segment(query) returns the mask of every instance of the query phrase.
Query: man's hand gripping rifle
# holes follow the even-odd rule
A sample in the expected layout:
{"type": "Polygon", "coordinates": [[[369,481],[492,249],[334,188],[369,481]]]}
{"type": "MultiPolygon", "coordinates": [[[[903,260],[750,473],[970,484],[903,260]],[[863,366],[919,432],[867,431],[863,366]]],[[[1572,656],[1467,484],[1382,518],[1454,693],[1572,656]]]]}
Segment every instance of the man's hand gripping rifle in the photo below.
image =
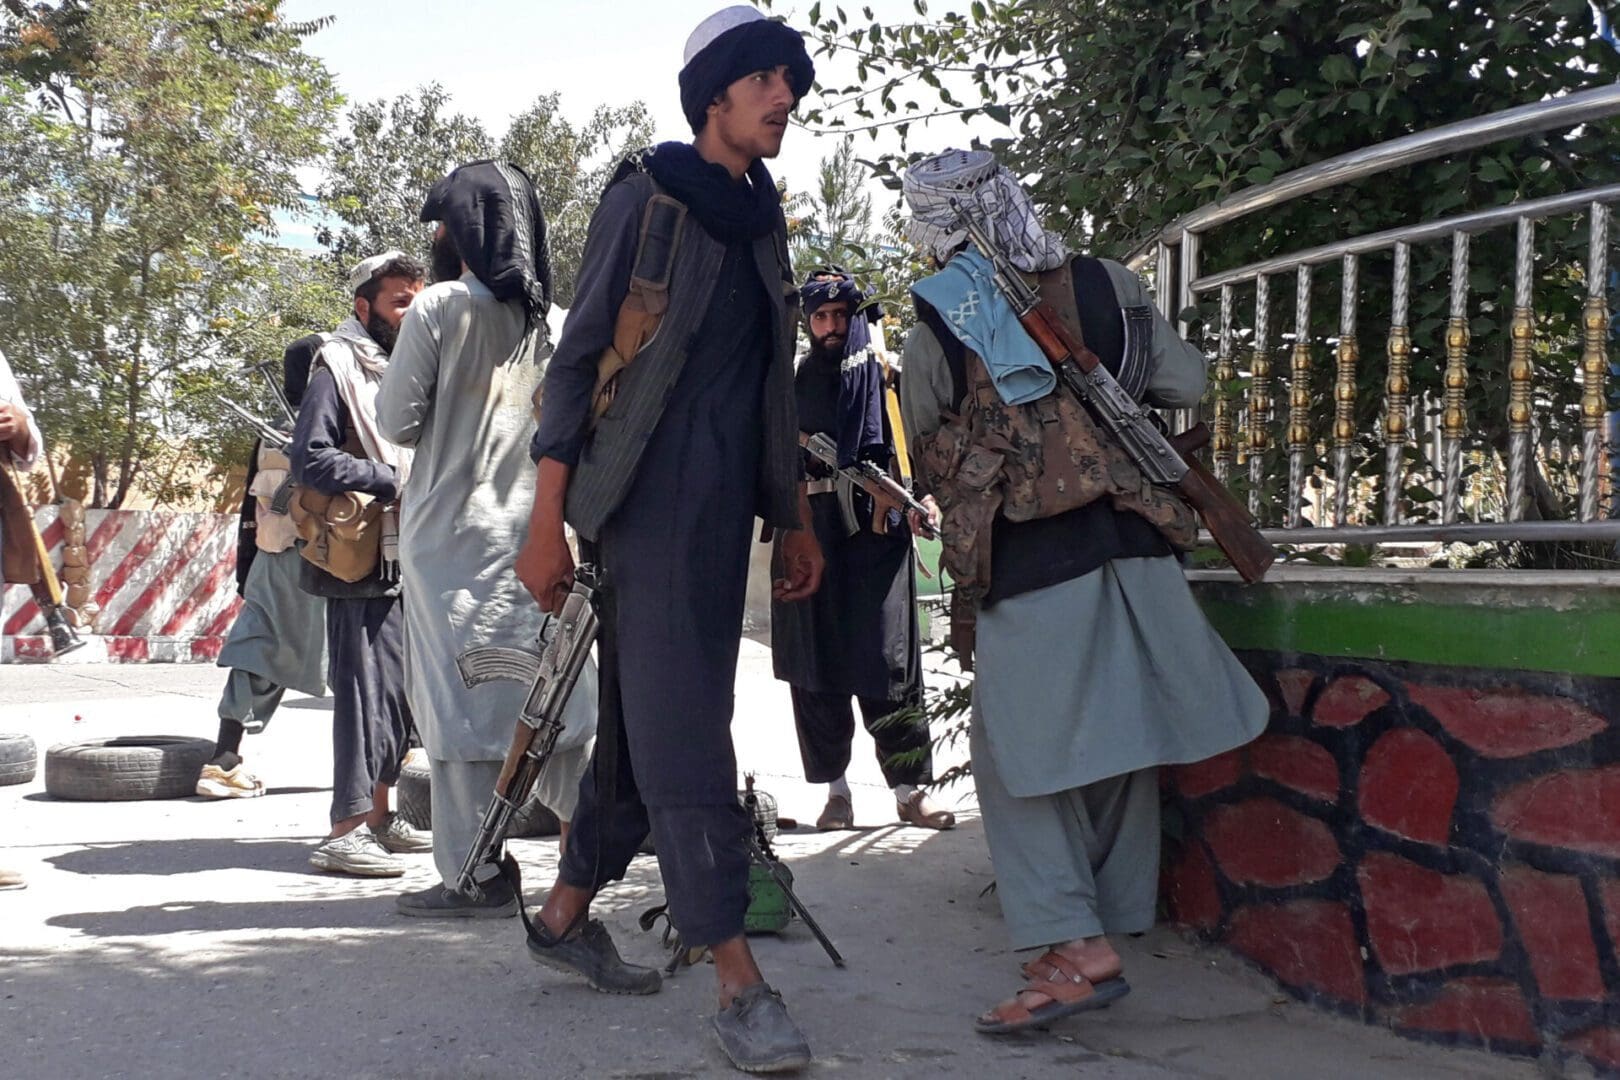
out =
{"type": "Polygon", "coordinates": [[[999,248],[978,221],[955,199],[951,207],[971,242],[993,266],[996,286],[1009,302],[1022,325],[1050,361],[1059,380],[1123,448],[1152,483],[1174,487],[1202,518],[1212,537],[1246,582],[1260,581],[1275,558],[1275,551],[1256,529],[1246,509],[1190,452],[1208,436],[1202,424],[1178,437],[1182,450],[1156,426],[1151,410],[1136,401],[1082,342],[1078,341],[999,248]]]}
{"type": "Polygon", "coordinates": [[[564,728],[563,711],[587,661],[598,630],[597,593],[602,583],[594,567],[583,563],[575,570],[573,586],[560,615],[550,624],[551,635],[537,655],[527,650],[492,646],[470,650],[456,661],[466,686],[501,679],[529,682],[531,687],[517,721],[515,733],[479,831],[457,879],[457,890],[468,896],[480,895],[475,873],[480,866],[499,866],[502,847],[514,814],[524,805],[551,757],[564,728]]]}
{"type": "Polygon", "coordinates": [[[800,432],[800,444],[819,461],[864,491],[879,503],[890,502],[902,507],[920,523],[920,532],[931,540],[936,534],[930,522],[931,513],[928,507],[915,498],[907,489],[872,461],[858,460],[848,466],[839,466],[836,446],[826,435],[818,433],[813,435],[800,432]]]}

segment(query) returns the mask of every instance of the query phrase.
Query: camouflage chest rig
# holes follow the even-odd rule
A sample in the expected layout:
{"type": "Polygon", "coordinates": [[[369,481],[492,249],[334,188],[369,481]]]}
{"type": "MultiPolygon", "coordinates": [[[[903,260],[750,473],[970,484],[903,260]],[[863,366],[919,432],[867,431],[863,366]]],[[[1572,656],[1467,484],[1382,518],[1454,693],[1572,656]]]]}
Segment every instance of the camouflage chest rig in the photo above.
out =
{"type": "MultiPolygon", "coordinates": [[[[1057,516],[1107,497],[1115,509],[1135,513],[1151,523],[1177,549],[1191,548],[1197,529],[1195,513],[1174,491],[1150,483],[1122,448],[1101,431],[1089,412],[1061,387],[1030,403],[1009,406],[999,397],[982,358],[968,348],[965,359],[965,390],[957,409],[937,432],[918,440],[917,462],[942,512],[942,560],[954,583],[951,617],[952,644],[965,670],[971,670],[974,632],[978,609],[991,584],[992,527],[997,517],[1016,523],[1057,516]]],[[[1039,275],[1039,292],[1078,340],[1084,341],[1070,264],[1039,275]]]]}

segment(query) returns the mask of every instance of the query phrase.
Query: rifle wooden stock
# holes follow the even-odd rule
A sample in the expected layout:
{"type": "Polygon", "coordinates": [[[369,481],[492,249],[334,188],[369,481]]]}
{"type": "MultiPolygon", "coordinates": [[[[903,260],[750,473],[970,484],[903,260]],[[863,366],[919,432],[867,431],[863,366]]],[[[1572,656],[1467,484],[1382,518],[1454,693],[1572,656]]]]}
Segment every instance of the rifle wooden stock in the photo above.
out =
{"type": "MultiPolygon", "coordinates": [[[[1189,469],[1177,485],[1177,490],[1200,516],[1214,541],[1246,582],[1260,581],[1275,559],[1275,549],[1259,533],[1247,510],[1193,454],[1209,440],[1207,428],[1200,423],[1170,441],[1189,469]]],[[[1092,351],[1075,338],[1046,303],[1040,303],[1020,318],[1022,325],[1052,363],[1059,365],[1073,363],[1088,373],[1101,363],[1092,351]]]]}

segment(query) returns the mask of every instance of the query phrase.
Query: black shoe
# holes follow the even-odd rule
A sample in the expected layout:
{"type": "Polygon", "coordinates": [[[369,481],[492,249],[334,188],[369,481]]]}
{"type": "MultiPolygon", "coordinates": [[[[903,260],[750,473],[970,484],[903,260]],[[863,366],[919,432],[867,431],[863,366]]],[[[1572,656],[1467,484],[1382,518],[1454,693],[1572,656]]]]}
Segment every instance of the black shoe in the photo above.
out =
{"type": "Polygon", "coordinates": [[[497,877],[480,884],[479,896],[470,896],[441,883],[420,891],[403,893],[396,898],[396,909],[403,915],[414,917],[495,919],[515,916],[518,911],[518,897],[504,877],[497,877]]]}
{"type": "Polygon", "coordinates": [[[531,934],[527,943],[531,957],[538,962],[554,969],[584,976],[592,988],[603,993],[627,995],[649,995],[660,990],[662,978],[657,969],[625,963],[619,954],[605,926],[599,920],[589,920],[583,926],[560,939],[553,936],[543,923],[536,919],[532,926],[540,940],[531,934]]]}
{"type": "Polygon", "coordinates": [[[715,1016],[713,1023],[722,1047],[736,1068],[749,1073],[796,1072],[809,1065],[812,1055],[805,1036],[789,1015],[781,996],[767,984],[760,983],[740,991],[730,1005],[715,1016]]]}

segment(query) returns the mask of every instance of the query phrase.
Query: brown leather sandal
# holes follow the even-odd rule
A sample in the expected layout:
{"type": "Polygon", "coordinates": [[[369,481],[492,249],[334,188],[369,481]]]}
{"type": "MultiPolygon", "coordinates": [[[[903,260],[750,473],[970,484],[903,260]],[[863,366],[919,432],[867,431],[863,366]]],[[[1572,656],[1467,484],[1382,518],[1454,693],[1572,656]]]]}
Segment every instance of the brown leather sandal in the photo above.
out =
{"type": "Polygon", "coordinates": [[[1094,983],[1084,975],[1075,961],[1053,949],[1021,968],[1028,982],[1016,995],[976,1019],[975,1026],[980,1033],[995,1035],[1009,1034],[1033,1028],[1043,1028],[1060,1019],[1083,1012],[1104,1008],[1128,994],[1131,988],[1121,974],[1094,983]],[[1026,995],[1045,999],[1044,1005],[1026,1003],[1026,995]]]}
{"type": "Polygon", "coordinates": [[[955,814],[945,810],[923,811],[923,804],[927,794],[920,790],[915,790],[906,801],[897,803],[897,814],[901,821],[915,826],[943,831],[953,828],[956,823],[955,814]]]}

